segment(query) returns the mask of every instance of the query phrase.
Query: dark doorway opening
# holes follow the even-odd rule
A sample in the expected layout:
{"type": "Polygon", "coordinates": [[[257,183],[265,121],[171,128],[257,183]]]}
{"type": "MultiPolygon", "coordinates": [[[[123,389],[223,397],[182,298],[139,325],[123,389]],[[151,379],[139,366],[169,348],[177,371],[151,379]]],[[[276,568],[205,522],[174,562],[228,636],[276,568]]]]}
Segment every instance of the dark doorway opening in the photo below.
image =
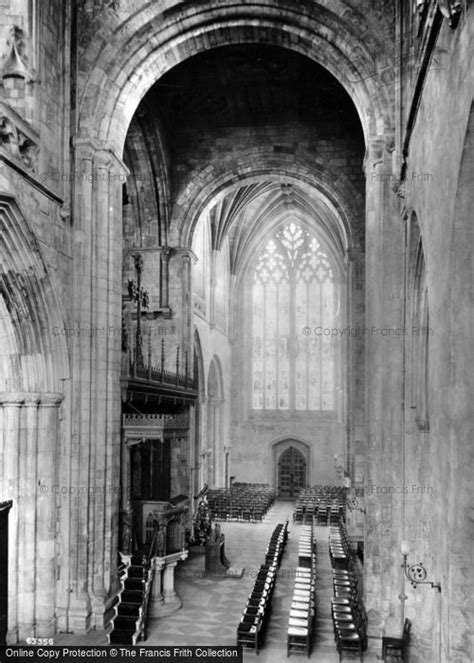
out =
{"type": "Polygon", "coordinates": [[[6,645],[6,638],[8,627],[8,538],[8,519],[9,511],[12,505],[12,501],[0,502],[0,646],[6,645]]]}

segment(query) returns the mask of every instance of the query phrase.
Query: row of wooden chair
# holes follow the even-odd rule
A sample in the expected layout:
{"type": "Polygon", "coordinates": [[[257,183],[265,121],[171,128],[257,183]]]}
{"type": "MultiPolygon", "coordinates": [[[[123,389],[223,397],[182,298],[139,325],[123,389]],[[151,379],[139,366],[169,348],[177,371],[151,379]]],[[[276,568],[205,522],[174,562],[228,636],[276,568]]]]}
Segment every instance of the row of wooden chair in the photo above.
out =
{"type": "Polygon", "coordinates": [[[316,524],[321,526],[332,525],[336,525],[340,522],[345,520],[345,507],[341,505],[339,500],[335,500],[330,503],[326,501],[316,504],[302,504],[295,506],[293,514],[293,522],[307,524],[312,522],[314,517],[316,520],[316,524]]]}
{"type": "Polygon", "coordinates": [[[215,520],[249,522],[260,522],[268,510],[274,503],[276,495],[275,489],[267,485],[259,484],[235,484],[229,489],[219,488],[208,491],[207,496],[210,511],[211,519],[215,520]]]}
{"type": "Polygon", "coordinates": [[[292,652],[305,653],[309,658],[311,649],[311,643],[315,613],[316,552],[313,525],[303,526],[299,542],[298,551],[299,564],[296,570],[296,574],[287,632],[287,658],[292,652]]]}
{"type": "Polygon", "coordinates": [[[331,564],[333,568],[347,569],[351,557],[349,544],[345,527],[341,522],[337,527],[331,527],[329,535],[329,552],[331,560],[331,564]]]}
{"type": "Polygon", "coordinates": [[[358,653],[362,662],[364,652],[367,647],[367,617],[359,591],[357,577],[352,565],[352,558],[347,539],[347,535],[343,526],[336,528],[331,528],[330,535],[330,553],[333,570],[333,590],[334,594],[331,604],[331,608],[335,639],[340,661],[344,652],[358,653]]]}
{"type": "Polygon", "coordinates": [[[344,487],[340,486],[315,486],[315,487],[301,490],[295,505],[293,516],[293,521],[301,523],[311,523],[314,516],[317,525],[324,525],[337,524],[345,518],[345,511],[346,495],[344,487]]]}
{"type": "Polygon", "coordinates": [[[237,627],[237,645],[254,649],[257,655],[263,645],[271,613],[272,599],[276,575],[286,543],[288,535],[288,521],[284,524],[278,524],[273,532],[265,553],[265,562],[260,568],[251,593],[248,599],[240,621],[237,627]]]}

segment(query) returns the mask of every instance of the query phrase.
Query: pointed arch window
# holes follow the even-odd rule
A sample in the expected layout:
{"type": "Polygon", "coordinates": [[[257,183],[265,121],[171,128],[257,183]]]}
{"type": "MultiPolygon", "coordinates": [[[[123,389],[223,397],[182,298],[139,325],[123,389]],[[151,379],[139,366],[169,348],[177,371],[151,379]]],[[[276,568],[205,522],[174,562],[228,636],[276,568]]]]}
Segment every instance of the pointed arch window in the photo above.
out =
{"type": "Polygon", "coordinates": [[[325,334],[323,330],[333,328],[337,314],[337,293],[331,261],[315,236],[294,221],[279,230],[267,241],[253,270],[252,279],[252,338],[253,342],[252,361],[252,408],[259,410],[335,410],[335,352],[331,336],[325,334]],[[309,329],[310,334],[303,333],[309,329]]]}

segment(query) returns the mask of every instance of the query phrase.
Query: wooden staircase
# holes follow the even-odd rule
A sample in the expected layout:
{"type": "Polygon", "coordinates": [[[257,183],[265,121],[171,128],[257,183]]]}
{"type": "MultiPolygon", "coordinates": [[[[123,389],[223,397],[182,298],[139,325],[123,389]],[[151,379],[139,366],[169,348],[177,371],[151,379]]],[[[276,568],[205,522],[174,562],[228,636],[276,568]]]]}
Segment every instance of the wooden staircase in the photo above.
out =
{"type": "Polygon", "coordinates": [[[153,567],[150,562],[150,558],[140,555],[132,555],[128,563],[123,563],[119,568],[121,590],[118,596],[118,600],[113,607],[114,613],[111,619],[112,628],[108,635],[109,643],[114,644],[135,645],[138,639],[146,640],[146,624],[148,603],[153,577],[153,567]]]}

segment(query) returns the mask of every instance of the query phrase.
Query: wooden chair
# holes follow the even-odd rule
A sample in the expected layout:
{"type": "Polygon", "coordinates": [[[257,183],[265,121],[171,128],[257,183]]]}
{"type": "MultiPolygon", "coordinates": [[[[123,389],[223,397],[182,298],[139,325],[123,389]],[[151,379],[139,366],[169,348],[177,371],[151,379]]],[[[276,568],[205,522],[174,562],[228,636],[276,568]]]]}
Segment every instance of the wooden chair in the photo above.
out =
{"type": "Polygon", "coordinates": [[[387,655],[398,660],[405,662],[407,659],[407,651],[410,639],[411,623],[409,619],[405,619],[402,638],[384,637],[382,639],[382,657],[385,662],[387,655]]]}

